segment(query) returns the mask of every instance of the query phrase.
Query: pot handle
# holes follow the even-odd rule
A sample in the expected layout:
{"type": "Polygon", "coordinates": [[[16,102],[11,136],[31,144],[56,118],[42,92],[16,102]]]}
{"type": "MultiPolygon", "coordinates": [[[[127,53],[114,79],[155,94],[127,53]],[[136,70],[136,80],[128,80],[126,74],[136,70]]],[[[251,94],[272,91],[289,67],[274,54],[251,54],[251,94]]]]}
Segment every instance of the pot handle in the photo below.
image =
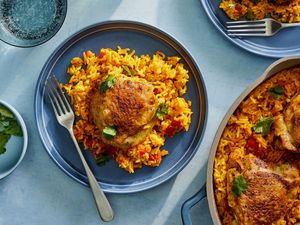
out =
{"type": "Polygon", "coordinates": [[[190,215],[190,209],[196,204],[202,200],[207,196],[206,189],[206,185],[204,185],[196,194],[184,202],[182,206],[181,211],[182,221],[184,225],[192,225],[192,223],[190,215]]]}

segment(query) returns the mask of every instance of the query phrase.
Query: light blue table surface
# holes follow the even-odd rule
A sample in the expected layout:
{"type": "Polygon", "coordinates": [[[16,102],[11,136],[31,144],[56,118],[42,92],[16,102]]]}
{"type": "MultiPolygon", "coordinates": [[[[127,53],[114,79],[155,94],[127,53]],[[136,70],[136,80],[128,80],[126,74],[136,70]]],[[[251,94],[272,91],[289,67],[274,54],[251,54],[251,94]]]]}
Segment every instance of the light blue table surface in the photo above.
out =
{"type": "MultiPolygon", "coordinates": [[[[206,176],[206,164],[211,144],[215,133],[221,120],[232,103],[249,84],[262,74],[265,69],[276,59],[258,56],[243,50],[235,46],[219,33],[207,17],[199,0],[87,0],[83,1],[68,0],[68,10],[65,22],[59,32],[51,40],[39,46],[25,49],[10,46],[0,41],[0,98],[15,106],[23,117],[27,126],[29,134],[28,150],[24,159],[18,168],[8,177],[0,181],[0,225],[88,225],[105,224],[99,219],[90,189],[76,182],[59,169],[49,157],[42,144],[36,127],[34,112],[34,92],[37,79],[42,68],[47,59],[57,46],[73,33],[87,26],[101,21],[125,19],[143,22],[157,27],[170,34],[185,46],[195,59],[202,73],[207,88],[209,112],[206,130],[202,142],[196,155],[183,171],[167,182],[153,189],[135,194],[121,195],[107,194],[115,213],[114,220],[107,224],[116,225],[181,225],[180,209],[183,202],[197,192],[205,182],[206,176]]],[[[193,207],[191,213],[194,224],[211,224],[207,201],[193,207]]]]}

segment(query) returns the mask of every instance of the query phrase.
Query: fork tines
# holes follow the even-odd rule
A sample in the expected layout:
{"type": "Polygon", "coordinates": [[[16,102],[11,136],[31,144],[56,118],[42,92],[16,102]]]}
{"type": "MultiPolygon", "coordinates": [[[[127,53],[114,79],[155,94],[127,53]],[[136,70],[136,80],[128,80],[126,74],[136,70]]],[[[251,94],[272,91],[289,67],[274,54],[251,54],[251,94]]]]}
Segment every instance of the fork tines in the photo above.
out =
{"type": "Polygon", "coordinates": [[[232,21],[226,22],[226,26],[228,33],[229,36],[265,36],[266,29],[266,25],[265,20],[258,20],[254,21],[232,21]]]}
{"type": "Polygon", "coordinates": [[[48,79],[46,83],[46,84],[48,87],[48,95],[53,108],[55,112],[55,114],[60,115],[70,112],[72,110],[70,105],[64,93],[61,88],[59,83],[55,75],[54,75],[48,79]]]}

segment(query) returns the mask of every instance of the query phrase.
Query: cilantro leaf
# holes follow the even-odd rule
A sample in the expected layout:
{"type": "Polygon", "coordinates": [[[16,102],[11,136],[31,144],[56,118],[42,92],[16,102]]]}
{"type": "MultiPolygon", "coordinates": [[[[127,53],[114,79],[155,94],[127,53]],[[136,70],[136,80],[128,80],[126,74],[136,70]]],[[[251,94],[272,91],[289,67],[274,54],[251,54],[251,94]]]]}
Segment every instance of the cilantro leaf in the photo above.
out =
{"type": "Polygon", "coordinates": [[[5,118],[1,117],[3,118],[1,118],[0,116],[0,125],[1,131],[2,131],[4,127],[9,125],[9,121],[6,121],[9,119],[5,118]]]}
{"type": "Polygon", "coordinates": [[[0,132],[0,155],[6,152],[6,150],[5,146],[10,138],[12,136],[9,134],[7,134],[3,132],[0,132]]]}
{"type": "Polygon", "coordinates": [[[137,73],[133,70],[130,70],[128,66],[122,65],[122,67],[130,77],[134,77],[136,74],[137,73]]]}
{"type": "Polygon", "coordinates": [[[163,120],[164,115],[168,113],[168,108],[166,104],[165,103],[161,103],[161,105],[160,103],[156,112],[156,115],[159,120],[163,120]]]}
{"type": "Polygon", "coordinates": [[[0,104],[0,155],[6,152],[6,148],[5,147],[11,136],[12,135],[17,136],[21,136],[23,135],[22,130],[20,126],[15,118],[13,113],[6,107],[4,105],[0,104]]]}
{"type": "Polygon", "coordinates": [[[4,105],[0,105],[0,117],[3,118],[8,118],[13,119],[14,117],[13,113],[8,110],[4,105]]]}
{"type": "Polygon", "coordinates": [[[104,128],[103,131],[103,136],[108,140],[112,140],[116,134],[117,132],[115,126],[108,126],[104,128]]]}
{"type": "Polygon", "coordinates": [[[102,154],[100,157],[96,158],[96,162],[98,166],[104,166],[106,163],[107,162],[109,161],[111,157],[109,156],[111,155],[106,154],[102,154]]]}
{"type": "Polygon", "coordinates": [[[257,123],[253,128],[256,133],[261,133],[263,135],[267,135],[270,131],[270,129],[274,121],[274,118],[270,117],[265,117],[267,118],[260,118],[260,119],[257,123]]]}
{"type": "Polygon", "coordinates": [[[254,20],[255,18],[255,17],[252,11],[247,11],[247,13],[245,17],[246,17],[246,19],[250,20],[254,20]]]}
{"type": "Polygon", "coordinates": [[[113,87],[116,82],[116,80],[115,76],[111,75],[110,75],[104,80],[106,81],[104,81],[100,84],[99,89],[100,93],[102,94],[108,89],[112,87],[113,87]]]}
{"type": "Polygon", "coordinates": [[[244,192],[247,190],[248,186],[248,185],[245,179],[242,175],[240,175],[236,177],[235,178],[233,182],[232,188],[232,192],[233,192],[235,196],[239,196],[244,192]]]}
{"type": "Polygon", "coordinates": [[[4,133],[12,135],[17,136],[22,136],[23,134],[22,135],[22,130],[20,126],[16,120],[11,120],[9,123],[9,125],[5,127],[4,128],[3,132],[6,132],[4,133]]]}
{"type": "Polygon", "coordinates": [[[280,85],[276,85],[275,87],[269,89],[269,93],[273,98],[278,99],[279,99],[284,92],[285,91],[280,85]]]}
{"type": "Polygon", "coordinates": [[[233,2],[231,2],[228,4],[229,8],[234,8],[236,4],[233,2]]]}

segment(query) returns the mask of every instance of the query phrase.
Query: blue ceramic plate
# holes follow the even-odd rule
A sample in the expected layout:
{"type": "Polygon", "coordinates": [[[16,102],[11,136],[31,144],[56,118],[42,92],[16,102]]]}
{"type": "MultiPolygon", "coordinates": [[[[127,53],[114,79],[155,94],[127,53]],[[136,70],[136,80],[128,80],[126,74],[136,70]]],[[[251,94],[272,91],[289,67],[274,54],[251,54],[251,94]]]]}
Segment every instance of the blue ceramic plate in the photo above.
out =
{"type": "Polygon", "coordinates": [[[280,31],[275,35],[271,37],[250,37],[244,38],[240,37],[228,37],[226,29],[225,22],[229,20],[223,11],[219,8],[219,4],[221,0],[201,0],[203,6],[206,12],[210,19],[220,32],[230,41],[240,47],[248,51],[259,55],[277,58],[299,55],[300,53],[300,26],[298,27],[288,28],[280,31]]]}
{"type": "Polygon", "coordinates": [[[118,167],[117,163],[113,159],[103,167],[97,166],[90,151],[84,151],[85,156],[96,178],[105,192],[114,193],[130,193],[145,190],[156,186],[171,178],[184,168],[194,155],[198,149],[201,138],[205,127],[207,108],[206,93],[203,81],[199,70],[189,53],[173,38],[167,34],[151,26],[135,22],[123,21],[112,21],[93,25],[82,30],[72,36],[56,49],[47,61],[42,70],[36,86],[35,99],[35,110],[36,120],[41,139],[48,153],[58,166],[66,173],[77,181],[83,184],[87,184],[87,178],[75,148],[66,130],[57,123],[45,90],[45,82],[50,75],[55,74],[61,82],[65,83],[69,80],[66,71],[71,59],[76,56],[81,56],[83,51],[90,50],[94,52],[99,52],[100,48],[110,48],[115,49],[119,46],[136,50],[136,55],[147,54],[152,55],[158,50],[163,52],[169,56],[177,55],[182,58],[182,62],[189,71],[190,79],[187,92],[184,97],[192,101],[192,122],[188,132],[182,132],[176,135],[172,138],[167,138],[166,143],[164,147],[169,150],[169,155],[165,157],[159,167],[144,167],[131,174],[118,167]]]}

